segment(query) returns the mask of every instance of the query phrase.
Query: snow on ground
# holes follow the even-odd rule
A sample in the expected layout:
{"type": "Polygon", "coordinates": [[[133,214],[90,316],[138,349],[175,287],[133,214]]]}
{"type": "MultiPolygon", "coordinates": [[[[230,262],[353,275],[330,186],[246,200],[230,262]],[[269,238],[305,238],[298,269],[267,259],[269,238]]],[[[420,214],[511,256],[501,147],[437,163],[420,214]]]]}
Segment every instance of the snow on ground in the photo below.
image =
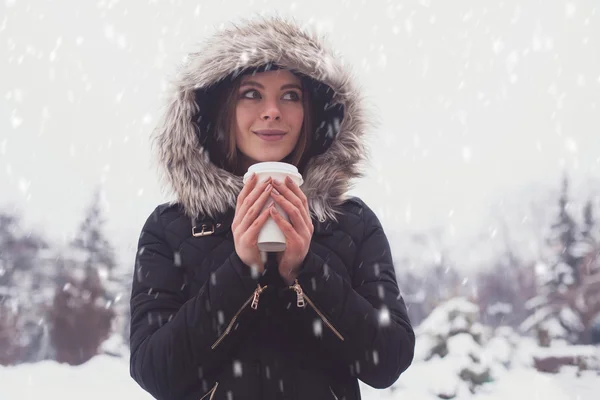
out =
{"type": "Polygon", "coordinates": [[[49,399],[72,400],[103,400],[114,398],[133,400],[149,400],[153,398],[147,394],[130,378],[127,360],[103,355],[95,357],[83,365],[76,367],[72,367],[52,361],[45,361],[33,364],[23,364],[11,367],[0,367],[0,400],[26,400],[49,399]]]}
{"type": "MultiPolygon", "coordinates": [[[[466,385],[456,376],[456,369],[451,360],[436,358],[426,362],[416,361],[390,389],[376,390],[361,384],[363,398],[367,400],[391,399],[432,400],[438,399],[434,391],[456,391],[458,399],[499,400],[509,399],[514,400],[589,400],[596,399],[600,390],[600,377],[596,373],[586,372],[577,378],[575,369],[563,369],[560,374],[542,374],[527,366],[517,366],[510,370],[504,370],[498,374],[496,381],[483,386],[476,395],[471,395],[466,385]]],[[[98,356],[81,366],[71,367],[50,361],[9,367],[0,367],[0,399],[5,400],[55,399],[68,400],[105,400],[109,398],[125,398],[129,400],[152,400],[151,396],[147,395],[129,376],[127,359],[104,356],[98,356]]]]}
{"type": "Polygon", "coordinates": [[[496,400],[588,400],[597,399],[600,391],[600,377],[594,372],[585,372],[577,378],[575,370],[567,368],[563,369],[560,374],[547,374],[539,373],[535,369],[519,367],[505,372],[497,381],[484,385],[474,396],[470,393],[467,386],[455,375],[443,367],[441,363],[429,362],[419,362],[412,365],[401,378],[390,389],[382,390],[373,389],[362,385],[363,397],[368,400],[393,400],[397,399],[426,400],[435,400],[439,399],[431,389],[446,389],[449,393],[456,389],[457,399],[496,400]]]}
{"type": "MultiPolygon", "coordinates": [[[[600,346],[574,346],[555,340],[550,348],[540,348],[532,337],[523,337],[508,327],[492,330],[481,326],[477,321],[476,308],[465,299],[454,299],[438,307],[417,329],[417,345],[414,363],[390,389],[377,390],[361,383],[362,398],[366,400],[435,400],[439,399],[476,400],[596,400],[600,391],[600,346]],[[563,367],[558,374],[540,373],[534,367],[536,358],[544,360],[549,357],[567,358],[576,356],[579,363],[595,370],[578,372],[576,367],[563,367]]],[[[51,361],[0,368],[0,400],[58,399],[63,400],[105,400],[112,397],[133,400],[152,400],[151,396],[144,392],[129,376],[128,349],[119,336],[114,336],[101,346],[105,353],[78,367],[71,367],[51,361]]]]}

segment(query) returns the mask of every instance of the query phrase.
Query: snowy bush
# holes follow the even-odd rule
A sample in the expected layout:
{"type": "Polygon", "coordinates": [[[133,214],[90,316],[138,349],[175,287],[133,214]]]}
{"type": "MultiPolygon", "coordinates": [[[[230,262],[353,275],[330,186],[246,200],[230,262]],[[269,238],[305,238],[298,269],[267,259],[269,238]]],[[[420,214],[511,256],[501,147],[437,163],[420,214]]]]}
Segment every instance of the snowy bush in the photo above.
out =
{"type": "MultiPolygon", "coordinates": [[[[424,361],[448,364],[452,368],[453,376],[458,378],[471,392],[475,392],[480,385],[492,381],[491,367],[484,354],[482,345],[489,334],[483,326],[478,322],[479,308],[465,298],[459,297],[447,301],[434,310],[428,318],[416,329],[417,339],[416,359],[424,361]]],[[[440,381],[436,381],[436,386],[431,388],[438,397],[447,399],[455,397],[459,386],[461,386],[451,379],[440,387],[440,381]]]]}

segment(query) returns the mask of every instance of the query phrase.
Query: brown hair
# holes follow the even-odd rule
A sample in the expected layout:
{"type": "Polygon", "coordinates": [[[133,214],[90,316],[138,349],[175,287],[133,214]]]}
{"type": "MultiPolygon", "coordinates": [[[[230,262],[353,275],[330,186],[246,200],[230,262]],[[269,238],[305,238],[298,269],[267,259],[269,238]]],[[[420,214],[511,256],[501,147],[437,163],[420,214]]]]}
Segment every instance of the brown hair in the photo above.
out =
{"type": "MultiPolygon", "coordinates": [[[[216,100],[216,105],[215,131],[213,132],[216,136],[221,152],[225,157],[223,168],[232,173],[239,176],[243,175],[246,171],[241,169],[239,162],[240,155],[232,129],[237,102],[237,93],[239,89],[243,75],[240,75],[233,80],[224,81],[220,86],[216,100]]],[[[314,130],[314,122],[312,104],[308,87],[308,80],[301,77],[302,85],[302,101],[304,113],[303,122],[297,144],[292,152],[281,161],[295,165],[301,174],[304,166],[309,156],[309,151],[314,130]]]]}

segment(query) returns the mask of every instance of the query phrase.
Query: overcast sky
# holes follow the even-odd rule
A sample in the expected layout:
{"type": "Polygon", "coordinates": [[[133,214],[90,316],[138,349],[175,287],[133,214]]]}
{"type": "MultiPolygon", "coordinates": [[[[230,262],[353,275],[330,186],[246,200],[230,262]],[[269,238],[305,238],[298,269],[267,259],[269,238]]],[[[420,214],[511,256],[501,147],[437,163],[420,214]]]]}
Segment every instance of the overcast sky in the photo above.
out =
{"type": "Polygon", "coordinates": [[[96,186],[102,185],[109,223],[106,228],[124,263],[132,263],[140,228],[155,206],[167,200],[159,190],[148,139],[163,105],[165,84],[185,54],[221,24],[257,13],[292,15],[328,34],[331,42],[353,68],[380,125],[371,130],[372,161],[369,176],[352,191],[375,209],[389,232],[451,225],[468,229],[482,221],[493,200],[536,184],[558,185],[562,168],[584,183],[600,175],[600,7],[596,1],[514,1],[491,2],[458,0],[384,1],[193,1],[42,1],[3,0],[0,9],[0,206],[18,209],[31,229],[39,230],[58,242],[66,240],[75,232],[96,186]]]}

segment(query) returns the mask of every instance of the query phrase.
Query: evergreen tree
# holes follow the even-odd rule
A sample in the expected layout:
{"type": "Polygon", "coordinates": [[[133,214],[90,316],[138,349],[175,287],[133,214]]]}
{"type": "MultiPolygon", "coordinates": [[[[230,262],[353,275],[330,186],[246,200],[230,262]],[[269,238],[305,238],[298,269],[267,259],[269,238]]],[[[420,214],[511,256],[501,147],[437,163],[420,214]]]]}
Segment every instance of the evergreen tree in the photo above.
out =
{"type": "Polygon", "coordinates": [[[34,362],[48,358],[50,351],[47,347],[43,346],[44,332],[43,315],[43,306],[50,301],[51,296],[45,288],[51,283],[55,272],[48,257],[48,244],[38,233],[26,232],[21,228],[20,218],[16,215],[6,212],[0,212],[0,364],[16,364],[22,362],[34,362]]]}
{"type": "Polygon", "coordinates": [[[594,319],[600,312],[600,299],[597,295],[600,291],[600,276],[598,254],[600,247],[596,233],[598,228],[593,217],[593,204],[589,200],[583,210],[583,226],[578,225],[572,216],[568,196],[568,181],[565,177],[559,200],[559,206],[556,221],[552,224],[547,243],[548,249],[545,259],[538,263],[539,287],[540,295],[528,302],[528,308],[534,312],[523,324],[522,328],[527,331],[533,330],[537,334],[539,343],[548,346],[554,338],[565,339],[573,343],[589,343],[591,339],[591,331],[594,319]]]}
{"type": "Polygon", "coordinates": [[[50,335],[55,348],[57,361],[77,365],[84,363],[100,351],[102,343],[110,336],[115,315],[114,306],[115,294],[111,285],[111,276],[116,264],[113,249],[103,231],[105,221],[100,202],[100,191],[96,191],[75,239],[71,243],[68,254],[61,259],[61,278],[48,313],[51,324],[50,335]]]}
{"type": "Polygon", "coordinates": [[[597,240],[594,234],[595,221],[593,213],[593,205],[592,200],[588,200],[585,205],[583,214],[584,220],[583,236],[589,240],[597,240]]]}
{"type": "Polygon", "coordinates": [[[553,276],[548,283],[552,284],[557,290],[565,290],[566,288],[580,283],[580,276],[578,268],[583,256],[577,251],[578,245],[583,238],[582,234],[569,211],[570,205],[568,195],[569,186],[568,179],[565,175],[563,181],[562,190],[559,199],[558,215],[555,222],[552,224],[548,243],[552,252],[550,256],[550,267],[553,276]]]}
{"type": "Polygon", "coordinates": [[[71,246],[83,256],[81,260],[85,269],[95,269],[101,274],[99,275],[109,277],[116,265],[114,251],[103,231],[105,220],[102,214],[100,190],[96,190],[93,197],[92,202],[87,211],[85,219],[81,224],[77,235],[71,246]]]}
{"type": "Polygon", "coordinates": [[[40,252],[48,247],[46,242],[39,236],[35,234],[22,232],[19,217],[5,212],[0,212],[0,303],[12,298],[17,298],[20,292],[18,285],[22,280],[22,277],[35,269],[40,252]]]}

